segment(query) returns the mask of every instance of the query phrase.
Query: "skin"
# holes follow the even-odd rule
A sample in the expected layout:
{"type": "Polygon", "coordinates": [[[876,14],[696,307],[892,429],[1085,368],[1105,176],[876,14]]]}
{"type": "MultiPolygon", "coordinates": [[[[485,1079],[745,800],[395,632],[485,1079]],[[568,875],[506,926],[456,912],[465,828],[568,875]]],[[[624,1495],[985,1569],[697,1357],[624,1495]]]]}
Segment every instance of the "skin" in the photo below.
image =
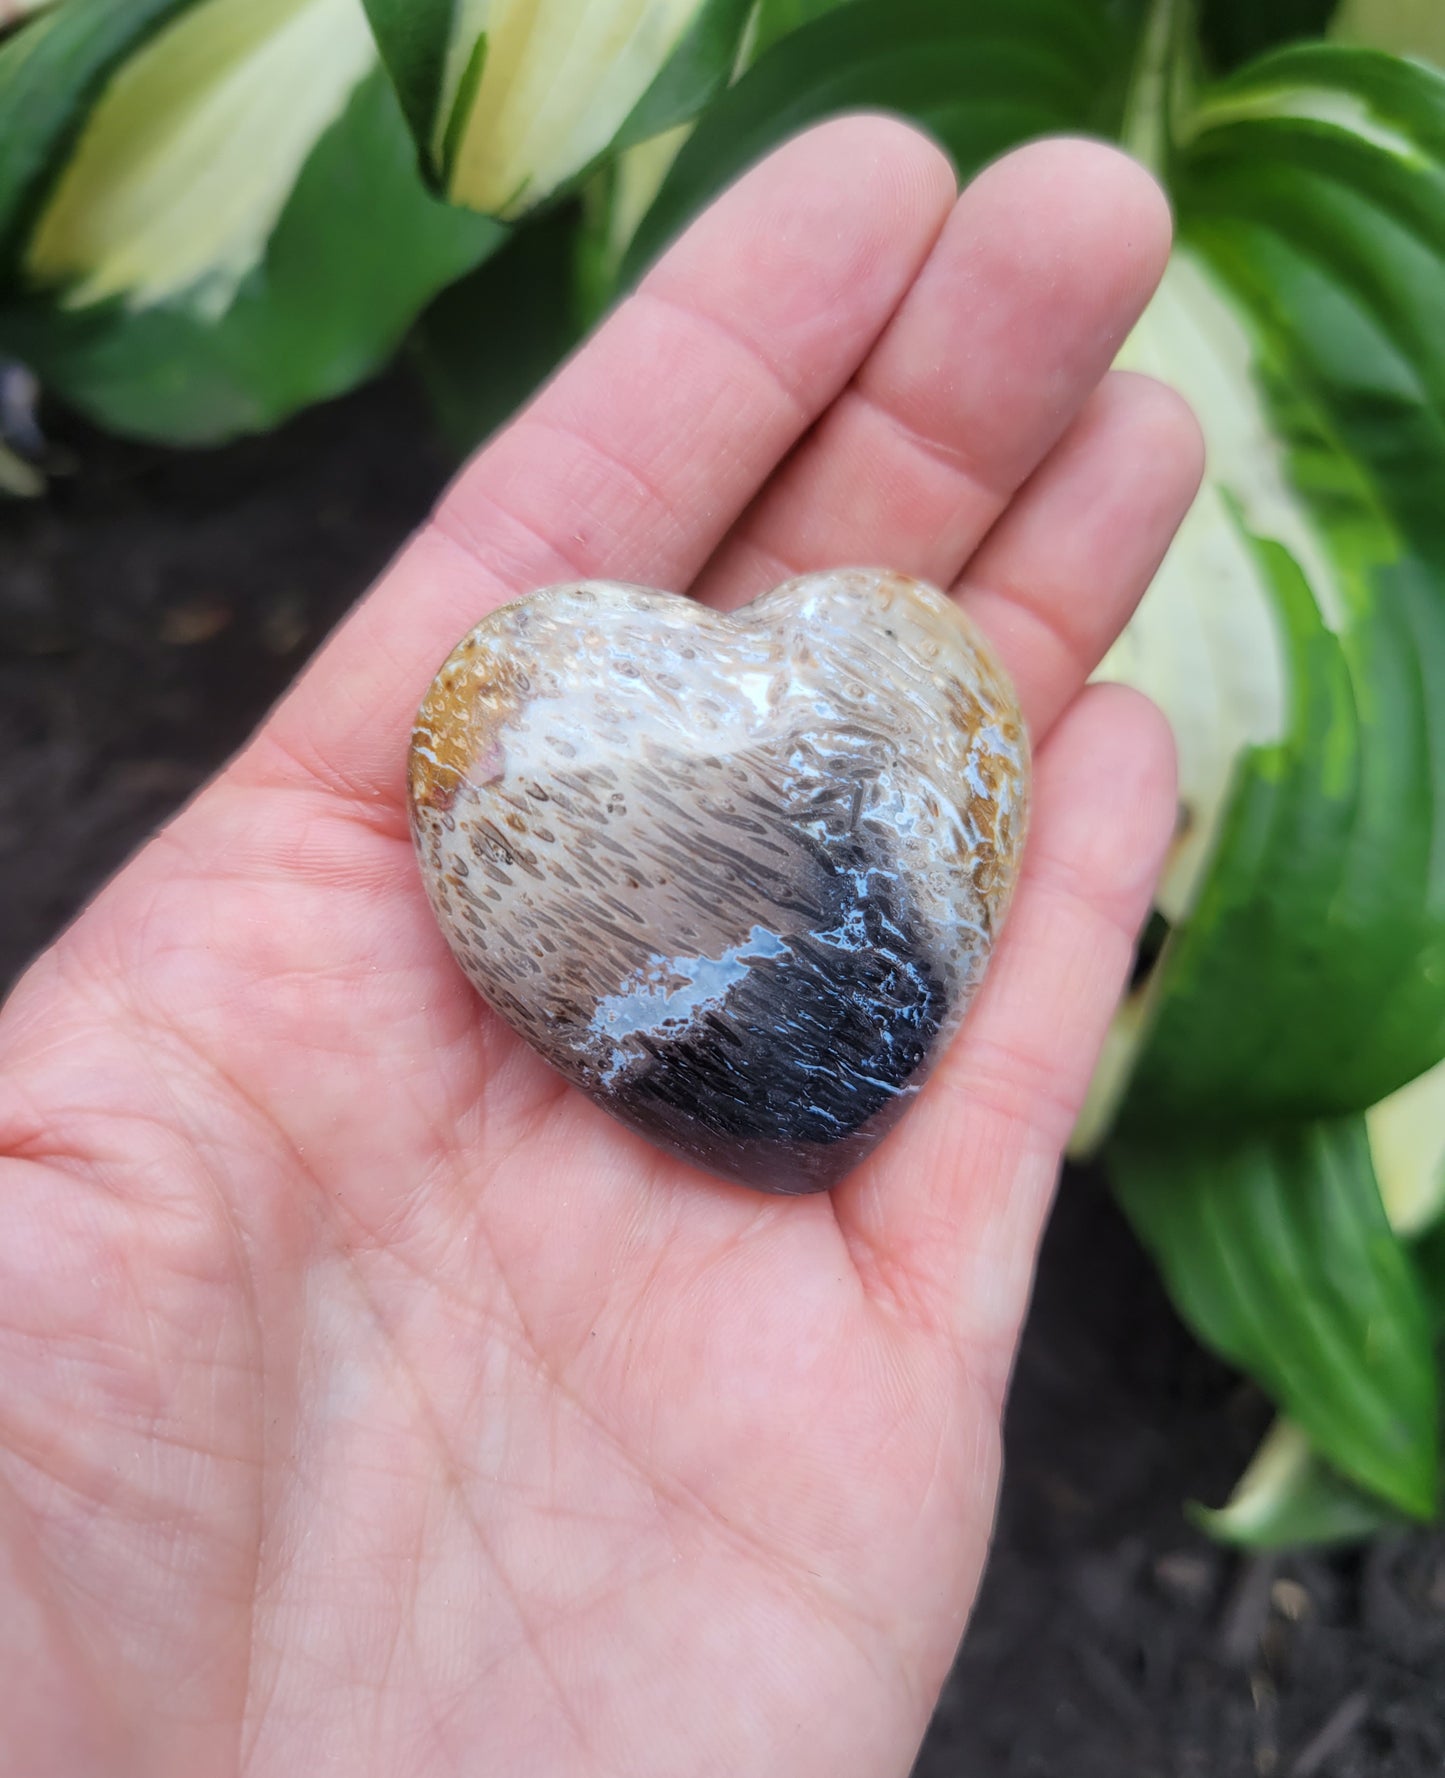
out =
{"type": "Polygon", "coordinates": [[[1060,1154],[1121,986],[1174,818],[1173,759],[1163,719],[1138,696],[1083,682],[1141,594],[1198,482],[1200,443],[1177,397],[1107,368],[1165,264],[1169,216],[1149,177],[1104,146],[1052,141],[1010,155],[959,196],[940,151],[899,122],[855,117],[798,138],[724,195],[521,417],[466,468],[421,532],[241,755],[133,861],[14,991],[0,1027],[0,1769],[46,1774],[730,1774],[905,1774],[957,1645],[985,1558],[999,1472],[999,1414],[1060,1154]],[[957,589],[1012,671],[1037,752],[1034,820],[1020,893],[979,1002],[910,1118],[867,1166],[827,1197],[769,1200],[670,1164],[566,1088],[480,1004],[453,965],[424,900],[403,817],[403,766],[412,711],[451,643],[495,603],[548,581],[599,574],[737,603],[796,571],[850,561],[884,563],[957,589]]]}

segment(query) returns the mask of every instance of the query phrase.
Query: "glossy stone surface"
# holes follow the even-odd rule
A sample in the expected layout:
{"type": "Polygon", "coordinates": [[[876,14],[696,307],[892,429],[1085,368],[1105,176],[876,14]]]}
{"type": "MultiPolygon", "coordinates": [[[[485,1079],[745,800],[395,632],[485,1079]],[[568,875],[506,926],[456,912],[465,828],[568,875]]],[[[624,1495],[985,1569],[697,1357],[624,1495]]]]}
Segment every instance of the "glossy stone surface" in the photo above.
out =
{"type": "Polygon", "coordinates": [[[410,817],[427,892],[454,955],[486,1000],[570,1080],[655,1144],[717,1174],[766,1191],[804,1192],[832,1186],[897,1122],[956,1030],[981,976],[1017,878],[1028,800],[1028,745],[1007,679],[956,605],[928,586],[885,571],[853,569],[803,576],[726,616],[680,596],[596,581],[555,586],[498,609],[466,636],[439,672],[419,712],[409,759],[410,817]]]}

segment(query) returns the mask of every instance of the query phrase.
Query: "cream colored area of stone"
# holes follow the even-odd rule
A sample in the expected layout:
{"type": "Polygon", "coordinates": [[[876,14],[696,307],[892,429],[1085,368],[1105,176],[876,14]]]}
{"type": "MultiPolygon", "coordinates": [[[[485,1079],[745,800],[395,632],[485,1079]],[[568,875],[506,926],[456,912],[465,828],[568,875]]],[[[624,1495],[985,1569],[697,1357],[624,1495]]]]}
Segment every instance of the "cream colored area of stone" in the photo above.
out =
{"type": "Polygon", "coordinates": [[[495,611],[458,644],[422,705],[411,755],[412,816],[428,891],[452,949],[474,984],[529,1039],[586,1084],[619,1065],[596,1009],[609,1006],[631,1029],[653,995],[661,1017],[708,984],[725,998],[727,972],[806,926],[810,849],[852,848],[900,881],[950,995],[950,1036],[976,986],[1014,887],[1026,828],[1029,767],[1025,732],[1007,678],[958,606],[933,589],[883,570],[851,569],[802,577],[727,615],[675,595],[594,580],[549,588],[495,611]]]}

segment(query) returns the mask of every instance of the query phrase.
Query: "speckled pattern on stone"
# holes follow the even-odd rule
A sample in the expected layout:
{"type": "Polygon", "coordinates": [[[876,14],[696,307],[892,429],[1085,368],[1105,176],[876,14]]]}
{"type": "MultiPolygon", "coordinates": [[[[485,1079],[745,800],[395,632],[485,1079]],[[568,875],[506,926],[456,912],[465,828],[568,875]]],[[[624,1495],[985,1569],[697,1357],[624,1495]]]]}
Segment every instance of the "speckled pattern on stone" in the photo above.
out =
{"type": "Polygon", "coordinates": [[[485,999],[575,1085],[656,1144],[716,1174],[766,1191],[803,1192],[832,1186],[896,1123],[954,1034],[977,987],[1014,888],[1028,815],[1028,742],[1007,679],[958,607],[931,587],[882,570],[849,569],[804,576],[727,615],[675,595],[594,580],[551,587],[496,610],[465,637],[434,680],[416,721],[409,764],[409,807],[426,889],[451,949],[485,999]]]}

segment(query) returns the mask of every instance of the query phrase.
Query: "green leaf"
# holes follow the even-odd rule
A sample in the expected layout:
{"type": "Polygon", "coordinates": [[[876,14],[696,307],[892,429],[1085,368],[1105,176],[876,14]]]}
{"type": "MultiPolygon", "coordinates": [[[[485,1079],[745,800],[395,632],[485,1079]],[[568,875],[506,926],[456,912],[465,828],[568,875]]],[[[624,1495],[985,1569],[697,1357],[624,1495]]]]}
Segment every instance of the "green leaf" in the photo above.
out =
{"type": "Polygon", "coordinates": [[[442,189],[450,195],[453,191],[453,178],[462,140],[477,101],[488,59],[489,39],[486,33],[479,33],[471,44],[452,95],[446,116],[440,131],[436,153],[437,167],[442,189]]]}
{"type": "Polygon", "coordinates": [[[1374,1104],[1445,1056],[1445,787],[1445,337],[1437,309],[1445,258],[1445,81],[1425,68],[1369,54],[1314,47],[1274,55],[1204,97],[1173,156],[1181,250],[1135,344],[1134,360],[1178,383],[1198,406],[1211,453],[1207,494],[1107,672],[1154,689],[1177,726],[1189,825],[1167,873],[1160,903],[1176,927],[1151,988],[1153,1011],[1123,1115],[1132,1128],[1340,1115],[1374,1104]]]}
{"type": "Polygon", "coordinates": [[[1122,680],[1146,691],[1170,715],[1178,756],[1181,821],[1155,900],[1165,919],[1175,926],[1188,919],[1215,851],[1241,753],[1281,742],[1289,730],[1285,641],[1265,558],[1249,529],[1291,535],[1299,520],[1294,496],[1281,477],[1266,415],[1248,375],[1248,338],[1207,268],[1185,247],[1173,258],[1158,293],[1119,359],[1123,365],[1172,383],[1187,395],[1209,443],[1209,469],[1200,491],[1138,613],[1100,666],[1099,677],[1122,680]],[[1252,503],[1248,515],[1241,513],[1241,495],[1252,503]]]}
{"type": "Polygon", "coordinates": [[[612,163],[594,178],[587,189],[587,226],[589,257],[583,272],[588,286],[590,312],[594,318],[602,313],[616,295],[619,276],[628,248],[694,126],[684,123],[620,153],[612,163]]]}
{"type": "Polygon", "coordinates": [[[1445,1222],[1437,1221],[1412,1245],[1412,1259],[1423,1284],[1437,1345],[1445,1347],[1445,1222]]]}
{"type": "MultiPolygon", "coordinates": [[[[1321,48],[1274,59],[1208,96],[1173,153],[1184,247],[1141,336],[1148,367],[1182,383],[1206,413],[1214,471],[1199,517],[1108,669],[1159,693],[1182,738],[1189,817],[1160,904],[1176,928],[1149,996],[1143,1061],[1127,1107],[1135,1123],[1332,1115],[1369,1106],[1445,1054],[1445,831],[1437,838],[1433,783],[1445,781],[1445,640],[1437,588],[1445,565],[1437,489],[1445,480],[1435,365],[1445,331],[1433,324],[1442,263],[1438,82],[1422,70],[1321,48]],[[1261,237],[1260,207],[1279,236],[1308,234],[1288,267],[1261,237]],[[1375,215],[1386,219],[1356,251],[1349,238],[1375,215]],[[1310,183],[1327,185],[1327,215],[1310,206],[1310,183]]],[[[629,279],[731,178],[787,134],[835,110],[862,104],[900,110],[935,130],[967,172],[1019,138],[1050,128],[1119,129],[1134,21],[1036,3],[1009,9],[860,0],[787,35],[707,113],[682,150],[623,264],[629,279]]]]}
{"type": "Polygon", "coordinates": [[[0,344],[32,365],[54,392],[113,430],[179,443],[209,442],[269,426],[300,407],[348,389],[389,357],[423,303],[502,242],[504,229],[430,199],[417,178],[414,152],[393,91],[380,69],[372,70],[310,155],[257,265],[243,278],[220,314],[196,306],[187,294],[137,310],[119,298],[81,308],[60,308],[38,298],[0,310],[0,344]]]}
{"type": "Polygon", "coordinates": [[[1213,1510],[1192,1502],[1189,1515],[1216,1540],[1242,1548],[1264,1550],[1363,1541],[1400,1522],[1399,1516],[1375,1497],[1358,1488],[1322,1460],[1298,1425],[1280,1418],[1269,1431],[1224,1507],[1213,1510]]]}
{"type": "Polygon", "coordinates": [[[757,10],[757,21],[752,33],[751,60],[756,60],[783,37],[844,4],[848,0],[760,0],[757,10]]]}
{"type": "Polygon", "coordinates": [[[1340,0],[1202,0],[1199,26],[1201,39],[1215,69],[1227,72],[1271,49],[1292,41],[1323,36],[1340,0]]]}
{"type": "Polygon", "coordinates": [[[413,335],[412,351],[445,434],[459,457],[476,447],[522,405],[578,341],[583,330],[575,283],[579,223],[575,204],[559,207],[515,232],[498,254],[441,294],[421,318],[413,335]]]}
{"type": "Polygon", "coordinates": [[[829,115],[863,106],[899,112],[924,125],[944,144],[965,176],[1006,148],[1028,137],[1062,129],[1112,133],[1120,121],[1135,24],[1134,13],[1093,0],[1016,0],[1005,9],[985,0],[862,0],[828,12],[783,38],[709,108],[683,149],[625,260],[623,278],[634,277],[715,193],[784,138],[829,115]]]}
{"type": "Polygon", "coordinates": [[[1182,1146],[1117,1139],[1110,1154],[1111,1175],[1125,1212],[1159,1265],[1178,1310],[1205,1343],[1256,1378],[1341,1474],[1410,1515],[1431,1517],[1438,1491],[1436,1378],[1430,1321],[1418,1275],[1386,1219],[1373,1172],[1362,1118],[1182,1146]]]}
{"type": "Polygon", "coordinates": [[[362,0],[387,72],[395,88],[407,123],[420,148],[425,167],[433,169],[429,149],[435,131],[438,100],[444,78],[447,52],[457,0],[362,0]]]}
{"type": "Polygon", "coordinates": [[[1445,1067],[1442,1063],[1367,1111],[1366,1122],[1373,1162],[1386,1212],[1397,1234],[1412,1238],[1434,1227],[1445,1214],[1445,1067]]]}
{"type": "Polygon", "coordinates": [[[114,69],[24,244],[23,268],[29,284],[59,291],[67,306],[82,306],[122,294],[133,307],[145,307],[205,281],[197,299],[219,312],[240,279],[258,260],[310,151],[363,77],[375,67],[375,48],[357,0],[202,0],[114,69]]]}
{"type": "Polygon", "coordinates": [[[427,166],[435,170],[452,202],[510,219],[570,186],[612,152],[682,123],[708,102],[731,75],[751,0],[463,0],[412,7],[399,0],[367,0],[368,13],[427,166]]]}
{"type": "MultiPolygon", "coordinates": [[[[1190,1515],[1218,1540],[1256,1549],[1363,1540],[1398,1522],[1398,1516],[1380,1500],[1354,1485],[1321,1457],[1299,1425],[1282,1418],[1271,1429],[1224,1507],[1216,1510],[1193,1505],[1190,1515]]],[[[1442,1065],[1365,1115],[1369,1144],[1385,1210],[1397,1236],[1424,1232],[1410,1247],[1411,1261],[1422,1286],[1437,1359],[1445,1342],[1445,1223],[1439,1219],[1445,1204],[1445,1123],[1440,1114],[1445,1093],[1445,1069],[1442,1065]]]]}
{"type": "Polygon", "coordinates": [[[728,83],[754,0],[706,0],[670,58],[633,109],[611,143],[609,153],[627,148],[673,129],[697,116],[728,83]]]}
{"type": "Polygon", "coordinates": [[[37,19],[0,45],[0,116],[5,122],[0,143],[0,290],[9,281],[21,241],[84,127],[91,108],[118,64],[196,0],[129,0],[122,7],[113,0],[66,0],[66,4],[37,19]]]}

